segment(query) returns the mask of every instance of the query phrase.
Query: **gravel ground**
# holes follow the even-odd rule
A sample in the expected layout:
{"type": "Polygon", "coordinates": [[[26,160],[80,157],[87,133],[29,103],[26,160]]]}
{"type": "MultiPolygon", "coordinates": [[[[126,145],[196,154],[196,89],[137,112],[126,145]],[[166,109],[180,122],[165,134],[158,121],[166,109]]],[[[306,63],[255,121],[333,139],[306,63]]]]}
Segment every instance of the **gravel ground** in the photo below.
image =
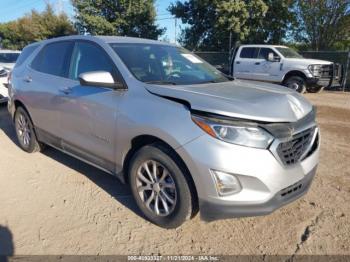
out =
{"type": "Polygon", "coordinates": [[[5,107],[0,107],[0,254],[13,253],[17,255],[46,254],[189,254],[281,254],[285,255],[302,254],[350,254],[350,94],[325,92],[325,93],[305,95],[318,107],[318,121],[321,127],[322,138],[321,147],[321,157],[317,175],[309,192],[305,197],[267,216],[224,220],[208,223],[200,221],[198,216],[176,230],[165,230],[153,225],[140,217],[130,193],[117,179],[53,149],[48,149],[44,153],[30,154],[25,153],[16,145],[15,134],[5,107]]]}

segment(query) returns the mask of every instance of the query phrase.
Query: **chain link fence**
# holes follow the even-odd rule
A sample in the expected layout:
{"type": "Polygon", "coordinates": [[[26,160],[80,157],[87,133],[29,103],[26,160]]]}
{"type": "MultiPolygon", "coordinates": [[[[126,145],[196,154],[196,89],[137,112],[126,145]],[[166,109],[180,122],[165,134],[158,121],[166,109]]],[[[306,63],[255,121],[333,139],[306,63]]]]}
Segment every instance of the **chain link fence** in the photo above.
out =
{"type": "MultiPolygon", "coordinates": [[[[330,51],[310,51],[306,52],[300,52],[305,58],[309,58],[325,60],[341,64],[343,69],[343,73],[346,78],[343,81],[344,86],[340,87],[344,90],[350,91],[350,67],[349,63],[350,57],[350,52],[330,51]]],[[[205,52],[195,52],[195,54],[202,58],[220,70],[225,73],[229,73],[229,52],[205,52]]]]}

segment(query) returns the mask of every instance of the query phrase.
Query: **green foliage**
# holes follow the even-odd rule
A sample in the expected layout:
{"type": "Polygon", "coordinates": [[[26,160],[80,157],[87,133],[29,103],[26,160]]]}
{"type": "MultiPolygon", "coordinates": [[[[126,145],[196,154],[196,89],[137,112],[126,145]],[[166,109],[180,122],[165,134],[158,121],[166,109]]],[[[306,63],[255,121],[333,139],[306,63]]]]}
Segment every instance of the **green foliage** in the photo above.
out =
{"type": "Polygon", "coordinates": [[[247,38],[245,42],[250,43],[254,43],[259,44],[263,43],[276,44],[284,44],[288,38],[290,38],[292,33],[294,29],[298,27],[297,20],[297,16],[293,9],[296,1],[290,0],[264,0],[264,1],[268,8],[264,18],[260,20],[258,20],[256,24],[252,25],[250,33],[247,38]]]}
{"type": "Polygon", "coordinates": [[[33,10],[28,14],[23,17],[18,19],[14,21],[9,22],[0,24],[0,31],[1,43],[3,48],[16,49],[21,49],[28,44],[36,41],[40,41],[45,39],[62,36],[74,34],[76,33],[71,22],[65,14],[60,14],[56,15],[50,5],[47,5],[45,10],[40,13],[33,10]]]}
{"type": "Polygon", "coordinates": [[[76,12],[77,26],[81,32],[86,32],[95,35],[115,35],[130,36],[156,39],[164,33],[165,29],[163,28],[159,28],[155,23],[156,14],[154,6],[154,0],[75,0],[71,0],[76,12]]]}
{"type": "Polygon", "coordinates": [[[295,14],[291,11],[293,4],[293,0],[237,0],[233,1],[217,0],[188,0],[184,2],[178,1],[169,6],[169,11],[188,25],[182,32],[180,42],[188,48],[200,50],[227,50],[229,43],[229,35],[232,34],[233,43],[237,41],[251,43],[281,43],[286,36],[292,26],[296,24],[295,14]]]}
{"type": "Polygon", "coordinates": [[[321,0],[317,1],[311,0],[298,0],[298,3],[296,7],[296,12],[299,16],[299,29],[296,34],[295,39],[301,42],[307,43],[312,50],[347,49],[349,48],[350,36],[350,0],[321,0]]]}
{"type": "Polygon", "coordinates": [[[216,26],[226,30],[235,34],[237,39],[241,40],[245,40],[247,36],[251,33],[254,25],[260,24],[268,9],[267,5],[261,0],[255,0],[251,1],[217,1],[216,9],[218,16],[217,24],[216,26]]]}
{"type": "Polygon", "coordinates": [[[233,42],[249,43],[292,44],[302,50],[307,49],[319,50],[332,49],[348,49],[350,41],[350,0],[344,0],[240,0],[188,0],[176,2],[169,7],[169,11],[176,17],[181,19],[183,23],[188,25],[181,32],[180,43],[191,50],[227,50],[229,45],[229,34],[233,35],[233,42]]]}
{"type": "MultiPolygon", "coordinates": [[[[261,7],[261,0],[245,1],[203,0],[189,0],[184,2],[178,1],[171,5],[170,4],[169,10],[176,18],[181,18],[182,22],[188,25],[182,32],[180,43],[186,47],[193,50],[227,50],[229,43],[229,37],[231,31],[234,35],[235,40],[241,40],[245,38],[249,32],[249,22],[250,18],[249,11],[257,4],[257,9],[261,7]]],[[[265,10],[261,10],[257,15],[262,14],[265,10]]]]}

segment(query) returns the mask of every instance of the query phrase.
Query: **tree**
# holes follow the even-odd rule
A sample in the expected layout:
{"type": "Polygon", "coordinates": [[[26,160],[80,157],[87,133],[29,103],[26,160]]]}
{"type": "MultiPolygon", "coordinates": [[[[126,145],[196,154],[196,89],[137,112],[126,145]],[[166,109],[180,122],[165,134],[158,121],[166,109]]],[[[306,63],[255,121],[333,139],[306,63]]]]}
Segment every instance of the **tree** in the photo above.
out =
{"type": "Polygon", "coordinates": [[[72,24],[66,15],[63,13],[57,15],[55,14],[51,5],[47,5],[45,10],[40,13],[34,10],[25,16],[14,21],[0,24],[0,31],[1,43],[4,48],[15,49],[21,49],[28,44],[37,41],[39,41],[50,38],[68,35],[75,34],[76,32],[72,24]]]}
{"type": "Polygon", "coordinates": [[[296,10],[300,23],[300,29],[297,33],[295,39],[309,44],[313,50],[322,50],[333,49],[349,43],[350,29],[350,0],[298,0],[296,10]]]}
{"type": "Polygon", "coordinates": [[[239,0],[235,1],[215,0],[188,0],[184,2],[178,1],[170,5],[168,10],[176,17],[181,19],[183,23],[188,25],[182,32],[180,42],[189,49],[206,50],[227,50],[229,43],[229,36],[231,32],[233,36],[233,41],[245,41],[251,32],[252,25],[260,24],[268,8],[262,0],[239,0]]]}
{"type": "Polygon", "coordinates": [[[76,12],[76,24],[80,31],[89,33],[95,35],[113,35],[130,36],[156,39],[164,33],[165,29],[163,28],[159,28],[155,23],[156,14],[154,6],[154,0],[75,0],[71,0],[76,12]]]}
{"type": "Polygon", "coordinates": [[[294,29],[298,27],[296,15],[294,11],[295,0],[264,0],[264,1],[268,8],[264,19],[256,21],[259,22],[255,25],[251,25],[250,34],[246,37],[246,42],[254,44],[254,43],[259,44],[263,43],[276,44],[284,44],[291,35],[294,29]]]}

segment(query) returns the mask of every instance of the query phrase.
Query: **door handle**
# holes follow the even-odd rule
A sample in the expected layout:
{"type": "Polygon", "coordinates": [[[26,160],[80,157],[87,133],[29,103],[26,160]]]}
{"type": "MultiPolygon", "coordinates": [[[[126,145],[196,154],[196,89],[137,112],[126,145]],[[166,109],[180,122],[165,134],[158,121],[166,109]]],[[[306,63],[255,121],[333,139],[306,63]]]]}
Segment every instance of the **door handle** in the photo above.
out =
{"type": "Polygon", "coordinates": [[[63,88],[58,90],[60,91],[60,92],[65,94],[66,95],[67,95],[72,92],[72,88],[63,88]]]}
{"type": "Polygon", "coordinates": [[[240,64],[240,61],[237,61],[236,64],[240,64]]]}
{"type": "Polygon", "coordinates": [[[28,76],[24,78],[23,81],[27,82],[28,83],[32,82],[32,77],[30,76],[28,76]]]}
{"type": "Polygon", "coordinates": [[[260,65],[260,62],[256,62],[255,65],[260,65]]]}

